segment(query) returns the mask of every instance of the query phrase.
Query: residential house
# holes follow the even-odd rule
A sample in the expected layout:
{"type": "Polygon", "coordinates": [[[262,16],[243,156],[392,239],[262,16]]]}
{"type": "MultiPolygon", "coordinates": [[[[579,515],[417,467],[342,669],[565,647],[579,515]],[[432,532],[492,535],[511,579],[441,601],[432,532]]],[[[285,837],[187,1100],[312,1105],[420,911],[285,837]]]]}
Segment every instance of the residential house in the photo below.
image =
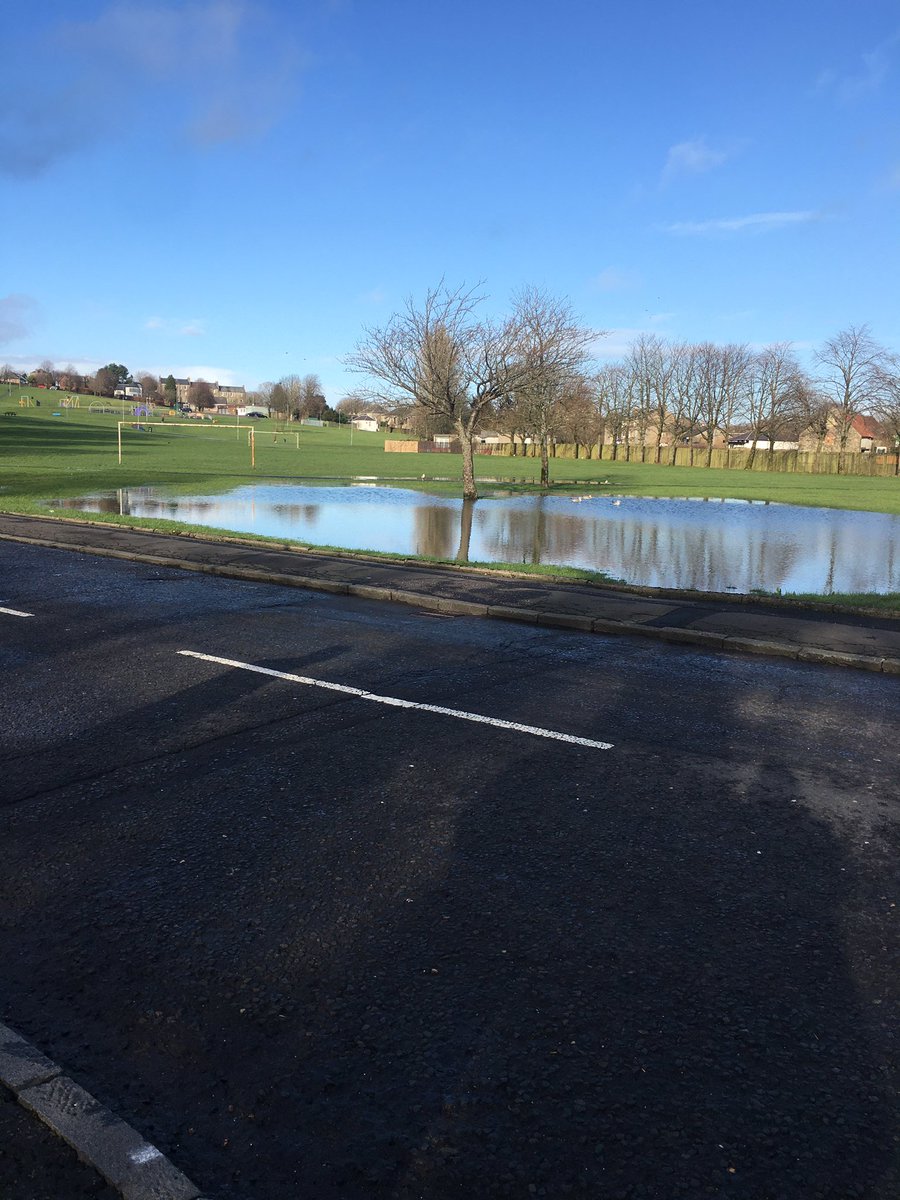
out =
{"type": "MultiPolygon", "coordinates": [[[[828,413],[824,431],[810,426],[800,434],[799,445],[800,451],[815,452],[837,452],[841,450],[840,439],[842,422],[840,410],[833,406],[828,413]]],[[[885,443],[884,432],[874,418],[857,413],[852,419],[847,432],[845,448],[847,453],[869,453],[882,448],[885,443]]]]}
{"type": "MultiPolygon", "coordinates": [[[[216,410],[223,413],[233,412],[236,407],[243,405],[246,401],[246,390],[244,386],[221,385],[217,382],[208,381],[215,403],[216,410]]],[[[186,405],[190,403],[190,392],[193,385],[197,380],[175,378],[176,402],[181,405],[186,405]]]]}

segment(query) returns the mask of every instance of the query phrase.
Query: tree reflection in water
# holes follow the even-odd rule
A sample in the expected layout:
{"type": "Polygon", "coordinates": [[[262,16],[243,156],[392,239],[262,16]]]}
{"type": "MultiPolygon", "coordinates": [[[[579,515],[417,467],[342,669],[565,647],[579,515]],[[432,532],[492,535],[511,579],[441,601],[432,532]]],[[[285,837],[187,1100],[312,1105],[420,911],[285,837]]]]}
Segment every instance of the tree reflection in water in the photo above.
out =
{"type": "Polygon", "coordinates": [[[819,593],[900,591],[900,516],[733,501],[549,495],[483,497],[477,502],[431,496],[398,488],[259,484],[218,496],[181,496],[147,487],[54,502],[57,507],[179,519],[220,528],[318,544],[456,560],[567,565],[597,570],[630,583],[672,588],[746,592],[756,589],[819,593]]]}

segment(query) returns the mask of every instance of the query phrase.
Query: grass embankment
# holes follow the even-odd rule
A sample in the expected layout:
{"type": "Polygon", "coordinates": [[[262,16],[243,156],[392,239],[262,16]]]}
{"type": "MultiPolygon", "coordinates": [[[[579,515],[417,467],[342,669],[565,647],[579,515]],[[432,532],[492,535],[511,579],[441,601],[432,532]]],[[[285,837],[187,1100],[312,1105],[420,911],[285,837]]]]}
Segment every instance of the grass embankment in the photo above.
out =
{"type": "MultiPolygon", "coordinates": [[[[246,421],[235,431],[233,418],[190,422],[190,427],[174,428],[180,418],[167,414],[166,424],[144,433],[126,426],[123,432],[123,463],[117,463],[116,430],[118,415],[89,412],[89,397],[82,397],[80,408],[63,408],[56,393],[40,393],[41,408],[20,408],[15,387],[5,397],[0,389],[0,511],[59,516],[50,502],[124,487],[159,486],[178,492],[216,494],[260,479],[310,482],[372,478],[430,492],[459,495],[462,463],[459,455],[385,454],[385,435],[352,431],[348,427],[320,428],[292,425],[285,431],[272,420],[254,422],[257,464],[251,469],[246,421]]],[[[900,514],[900,483],[897,479],[716,470],[584,459],[551,461],[552,490],[662,497],[730,498],[900,514]]],[[[475,462],[483,495],[496,490],[531,492],[538,490],[539,459],[480,455],[475,462]]],[[[202,531],[214,537],[222,532],[160,519],[119,518],[115,512],[91,514],[69,509],[86,519],[145,526],[169,532],[202,531]]],[[[829,597],[828,601],[896,612],[900,598],[867,595],[856,597],[829,597]]],[[[542,567],[531,572],[573,579],[602,579],[603,575],[572,569],[542,567]]],[[[500,564],[478,564],[502,570],[500,564]]]]}

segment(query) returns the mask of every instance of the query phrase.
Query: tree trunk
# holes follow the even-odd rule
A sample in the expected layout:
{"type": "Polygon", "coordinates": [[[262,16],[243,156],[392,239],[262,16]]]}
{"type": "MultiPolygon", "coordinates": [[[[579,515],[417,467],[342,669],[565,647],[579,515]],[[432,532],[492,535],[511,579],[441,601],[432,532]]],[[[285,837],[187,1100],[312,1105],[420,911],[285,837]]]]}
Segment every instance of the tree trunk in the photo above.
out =
{"type": "Polygon", "coordinates": [[[463,487],[463,499],[477,500],[477,490],[475,481],[474,462],[474,434],[461,422],[457,422],[457,429],[460,439],[462,453],[463,487]]]}
{"type": "Polygon", "coordinates": [[[548,438],[544,435],[540,440],[540,454],[541,460],[540,483],[542,487],[549,487],[549,455],[548,438]]]}
{"type": "Polygon", "coordinates": [[[464,496],[461,512],[460,541],[455,561],[462,563],[468,562],[475,501],[464,496]]]}

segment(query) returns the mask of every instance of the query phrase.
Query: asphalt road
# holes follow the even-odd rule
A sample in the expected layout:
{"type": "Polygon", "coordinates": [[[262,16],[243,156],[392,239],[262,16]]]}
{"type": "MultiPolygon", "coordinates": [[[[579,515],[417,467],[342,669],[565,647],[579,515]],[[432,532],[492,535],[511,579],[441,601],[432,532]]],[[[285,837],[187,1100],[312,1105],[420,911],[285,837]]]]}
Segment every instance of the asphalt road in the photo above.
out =
{"type": "Polygon", "coordinates": [[[346,1200],[525,1196],[895,1199],[900,1183],[897,1065],[898,678],[803,664],[712,655],[665,644],[418,613],[412,609],[0,543],[0,606],[34,615],[0,614],[0,1014],[169,1155],[207,1194],[229,1200],[311,1195],[346,1200]],[[547,730],[611,749],[383,701],[385,697],[547,730]],[[179,653],[186,650],[280,672],[269,676],[179,653]],[[327,690],[321,681],[369,693],[327,690]]]}

